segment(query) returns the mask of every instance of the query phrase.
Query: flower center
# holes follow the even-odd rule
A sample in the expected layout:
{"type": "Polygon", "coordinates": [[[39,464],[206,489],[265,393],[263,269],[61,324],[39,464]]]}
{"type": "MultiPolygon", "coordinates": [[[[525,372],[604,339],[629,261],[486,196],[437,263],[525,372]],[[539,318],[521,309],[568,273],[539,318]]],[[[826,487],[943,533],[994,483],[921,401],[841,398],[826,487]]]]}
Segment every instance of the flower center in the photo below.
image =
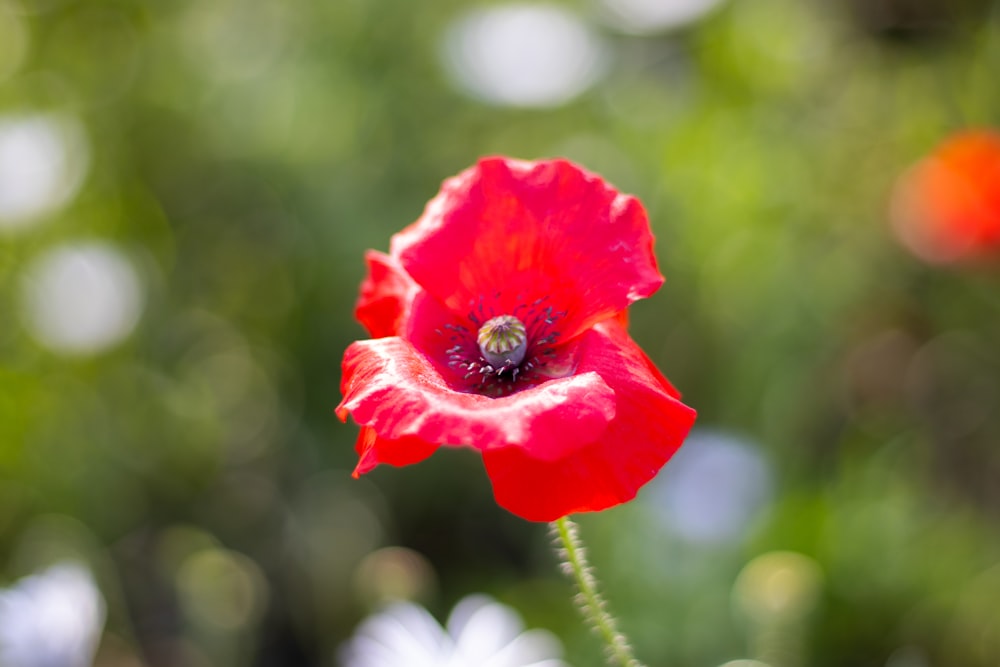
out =
{"type": "Polygon", "coordinates": [[[477,336],[477,342],[483,358],[495,369],[500,370],[516,368],[523,361],[527,351],[528,339],[525,325],[517,318],[511,315],[501,315],[488,320],[480,327],[477,336]]]}
{"type": "MultiPolygon", "coordinates": [[[[567,315],[546,304],[547,295],[527,303],[520,295],[510,314],[498,315],[494,307],[482,298],[472,303],[466,321],[469,326],[460,322],[450,322],[435,330],[438,335],[447,339],[452,346],[443,351],[447,356],[447,366],[455,372],[457,381],[463,390],[495,397],[503,396],[540,383],[555,377],[563,377],[570,372],[562,362],[554,364],[561,334],[556,323],[567,315]]],[[[497,291],[492,301],[501,302],[501,293],[497,291]]]]}

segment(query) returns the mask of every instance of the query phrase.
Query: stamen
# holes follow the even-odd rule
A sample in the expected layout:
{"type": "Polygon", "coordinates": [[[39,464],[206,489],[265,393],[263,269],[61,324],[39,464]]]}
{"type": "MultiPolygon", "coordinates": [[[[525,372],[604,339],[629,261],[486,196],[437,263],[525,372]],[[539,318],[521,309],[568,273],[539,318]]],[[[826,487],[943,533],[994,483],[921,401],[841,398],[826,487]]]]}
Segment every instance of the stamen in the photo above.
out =
{"type": "Polygon", "coordinates": [[[512,313],[498,316],[494,307],[500,296],[499,291],[492,300],[481,297],[470,301],[467,321],[472,327],[451,323],[435,331],[449,340],[451,347],[445,350],[447,366],[452,369],[468,391],[495,397],[507,395],[546,380],[549,376],[547,370],[557,352],[550,346],[557,345],[561,336],[556,323],[568,314],[546,304],[547,296],[529,302],[520,294],[512,313]]]}

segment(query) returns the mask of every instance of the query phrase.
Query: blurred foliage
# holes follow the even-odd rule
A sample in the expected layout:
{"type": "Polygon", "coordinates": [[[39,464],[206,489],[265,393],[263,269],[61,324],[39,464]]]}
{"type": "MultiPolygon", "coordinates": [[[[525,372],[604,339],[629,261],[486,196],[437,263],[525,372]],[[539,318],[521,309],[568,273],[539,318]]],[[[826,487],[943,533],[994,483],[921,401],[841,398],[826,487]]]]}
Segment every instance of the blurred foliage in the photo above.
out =
{"type": "Polygon", "coordinates": [[[452,0],[307,2],[0,0],[0,117],[47,115],[82,128],[83,185],[66,204],[0,236],[0,573],[9,582],[68,552],[91,562],[109,602],[108,625],[96,665],[333,665],[336,648],[391,587],[442,613],[468,592],[488,591],[563,639],[575,667],[601,665],[598,642],[581,627],[549,551],[545,529],[498,510],[476,455],[449,450],[418,466],[350,479],[356,429],[336,421],[340,355],[362,332],[351,316],[365,248],[387,249],[389,235],[416,218],[441,181],[487,154],[570,157],[642,199],[650,212],[666,286],[633,309],[633,334],[700,413],[699,424],[742,434],[774,466],[775,496],[737,541],[695,545],[668,529],[653,495],[582,521],[584,538],[624,627],[649,665],[708,667],[745,657],[784,666],[993,667],[1000,659],[1000,345],[1000,277],[995,266],[938,268],[920,264],[896,244],[885,220],[894,178],[951,132],[967,126],[1000,126],[1000,8],[985,2],[730,0],[695,24],[640,37],[603,27],[590,3],[569,3],[598,33],[611,53],[601,80],[569,104],[541,110],[487,106],[452,86],[441,63],[443,34],[467,5],[452,0]],[[114,247],[135,269],[143,307],[134,329],[91,353],[53,349],[31,324],[32,267],[50,249],[97,240],[114,247]]]}

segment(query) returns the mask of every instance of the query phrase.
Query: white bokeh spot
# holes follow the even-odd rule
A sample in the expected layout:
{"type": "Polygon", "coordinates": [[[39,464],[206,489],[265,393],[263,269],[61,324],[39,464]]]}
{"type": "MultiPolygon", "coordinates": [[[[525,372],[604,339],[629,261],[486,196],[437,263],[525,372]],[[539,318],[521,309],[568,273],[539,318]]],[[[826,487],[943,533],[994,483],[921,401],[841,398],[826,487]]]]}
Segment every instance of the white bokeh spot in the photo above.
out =
{"type": "Polygon", "coordinates": [[[105,619],[105,604],[90,572],[81,565],[74,563],[62,563],[51,567],[43,572],[22,579],[8,589],[0,589],[0,665],[7,667],[89,667],[102,632],[105,619]]]}
{"type": "Polygon", "coordinates": [[[645,34],[678,28],[697,21],[721,4],[722,0],[599,0],[602,13],[609,23],[624,31],[635,34],[645,34]]]}
{"type": "Polygon", "coordinates": [[[681,448],[650,487],[646,499],[660,511],[668,528],[686,541],[701,544],[712,544],[738,541],[744,536],[750,524],[773,498],[772,468],[755,445],[733,435],[713,430],[695,429],[681,448]]]}
{"type": "Polygon", "coordinates": [[[543,4],[511,4],[472,10],[455,20],[447,30],[444,47],[444,64],[448,73],[459,88],[476,97],[495,105],[523,107],[550,107],[564,104],[588,89],[599,77],[605,68],[606,48],[597,35],[573,13],[561,7],[543,4]]]}
{"type": "Polygon", "coordinates": [[[66,205],[77,193],[86,173],[89,160],[86,138],[81,124],[74,117],[45,114],[0,116],[0,232],[11,231],[30,226],[66,205]]]}
{"type": "Polygon", "coordinates": [[[24,319],[28,330],[39,343],[55,352],[72,355],[84,355],[99,352],[120,342],[132,332],[141,312],[143,296],[139,278],[131,263],[122,252],[113,245],[96,242],[60,246],[51,250],[35,260],[24,276],[22,286],[24,319]]]}

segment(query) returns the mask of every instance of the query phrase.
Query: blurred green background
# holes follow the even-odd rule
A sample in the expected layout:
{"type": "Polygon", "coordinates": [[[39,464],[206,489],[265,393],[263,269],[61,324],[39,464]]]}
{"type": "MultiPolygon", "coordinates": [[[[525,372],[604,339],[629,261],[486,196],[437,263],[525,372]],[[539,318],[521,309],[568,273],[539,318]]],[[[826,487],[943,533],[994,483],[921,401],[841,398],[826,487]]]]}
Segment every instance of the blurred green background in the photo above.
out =
{"type": "Polygon", "coordinates": [[[486,591],[560,637],[575,667],[602,665],[598,641],[578,621],[543,527],[497,509],[477,455],[452,449],[408,469],[381,468],[358,482],[350,478],[356,427],[336,421],[341,353],[364,333],[351,317],[366,248],[387,249],[389,236],[417,217],[442,180],[488,154],[570,157],[643,200],[650,214],[666,286],[633,309],[632,333],[701,415],[689,445],[633,503],[580,520],[612,605],[643,660],[653,667],[714,667],[741,657],[776,667],[996,667],[1000,659],[1000,275],[995,266],[931,268],[897,244],[885,219],[892,185],[905,169],[957,129],[1000,124],[1000,3],[923,0],[609,0],[527,5],[430,0],[246,0],[0,0],[0,580],[9,584],[61,558],[82,558],[93,568],[109,609],[96,666],[336,665],[337,646],[388,596],[411,597],[441,617],[465,594],[486,591]]]}

